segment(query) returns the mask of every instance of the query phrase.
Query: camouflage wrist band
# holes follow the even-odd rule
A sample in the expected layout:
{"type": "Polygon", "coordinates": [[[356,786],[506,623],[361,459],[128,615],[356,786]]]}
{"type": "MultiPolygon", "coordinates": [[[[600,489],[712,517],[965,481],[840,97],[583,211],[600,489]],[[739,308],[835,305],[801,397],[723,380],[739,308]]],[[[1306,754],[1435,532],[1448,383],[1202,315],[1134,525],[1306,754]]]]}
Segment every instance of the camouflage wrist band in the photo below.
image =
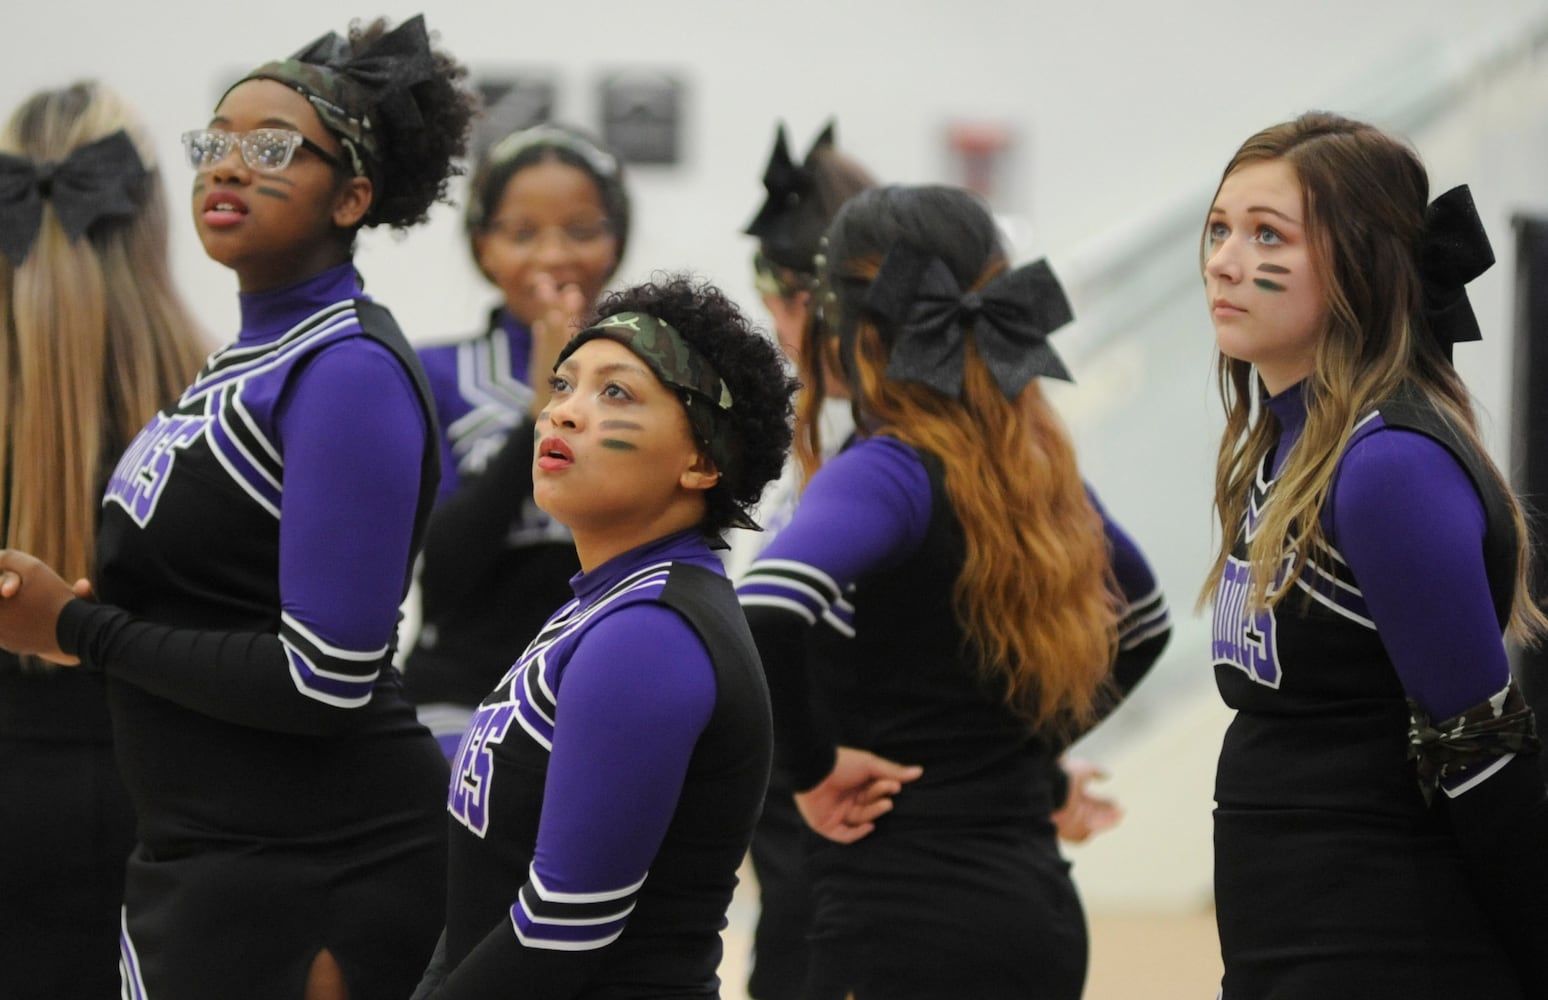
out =
{"type": "Polygon", "coordinates": [[[1440,723],[1433,723],[1423,709],[1410,699],[1408,703],[1411,714],[1408,757],[1416,762],[1417,778],[1426,802],[1431,800],[1437,788],[1446,780],[1467,769],[1508,754],[1535,749],[1539,746],[1534,717],[1513,681],[1500,694],[1440,723]]]}

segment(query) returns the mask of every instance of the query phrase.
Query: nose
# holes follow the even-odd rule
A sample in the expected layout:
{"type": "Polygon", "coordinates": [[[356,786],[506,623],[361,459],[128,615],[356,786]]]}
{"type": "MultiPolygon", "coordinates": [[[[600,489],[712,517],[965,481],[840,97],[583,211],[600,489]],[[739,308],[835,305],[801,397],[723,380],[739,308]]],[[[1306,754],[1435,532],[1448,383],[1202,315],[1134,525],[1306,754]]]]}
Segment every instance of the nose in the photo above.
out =
{"type": "Polygon", "coordinates": [[[557,427],[576,428],[580,426],[581,415],[573,392],[551,396],[543,411],[551,425],[557,427]]]}
{"type": "Polygon", "coordinates": [[[1206,276],[1216,280],[1233,283],[1240,281],[1243,273],[1236,242],[1233,236],[1213,243],[1207,248],[1204,268],[1206,276]]]}
{"type": "Polygon", "coordinates": [[[211,178],[217,181],[227,181],[234,180],[239,176],[246,177],[249,169],[241,154],[240,145],[233,142],[230,148],[216,163],[207,168],[211,178]]]}
{"type": "Polygon", "coordinates": [[[537,236],[533,248],[532,259],[538,264],[546,269],[550,269],[557,265],[566,263],[573,257],[574,247],[571,240],[561,227],[544,227],[537,236]]]}

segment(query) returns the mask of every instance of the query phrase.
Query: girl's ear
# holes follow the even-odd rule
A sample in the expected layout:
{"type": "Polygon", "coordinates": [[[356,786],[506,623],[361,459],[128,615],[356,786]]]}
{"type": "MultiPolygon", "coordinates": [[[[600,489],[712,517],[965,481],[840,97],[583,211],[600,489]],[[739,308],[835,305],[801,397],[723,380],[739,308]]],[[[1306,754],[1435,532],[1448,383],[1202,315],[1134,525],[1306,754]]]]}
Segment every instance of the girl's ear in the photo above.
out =
{"type": "Polygon", "coordinates": [[[703,451],[698,450],[694,461],[680,476],[680,485],[686,490],[707,490],[713,487],[719,482],[720,474],[714,463],[703,451]]]}
{"type": "Polygon", "coordinates": [[[340,190],[333,207],[332,220],[336,227],[342,229],[353,229],[359,224],[369,210],[374,198],[374,190],[371,180],[366,177],[352,177],[347,180],[340,190]]]}

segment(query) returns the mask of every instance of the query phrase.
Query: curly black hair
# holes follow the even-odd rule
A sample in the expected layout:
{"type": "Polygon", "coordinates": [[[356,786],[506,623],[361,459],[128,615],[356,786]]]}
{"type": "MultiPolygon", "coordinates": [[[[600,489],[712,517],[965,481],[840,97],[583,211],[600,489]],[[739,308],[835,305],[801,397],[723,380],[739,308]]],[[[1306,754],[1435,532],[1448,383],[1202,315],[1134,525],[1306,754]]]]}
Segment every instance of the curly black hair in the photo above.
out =
{"type": "MultiPolygon", "coordinates": [[[[370,209],[362,222],[363,228],[385,225],[402,230],[427,221],[430,208],[438,201],[449,202],[446,195],[449,180],[465,171],[460,161],[466,154],[473,119],[478,109],[478,97],[464,85],[469,70],[442,49],[433,49],[434,76],[409,88],[424,127],[390,129],[390,123],[382,122],[381,161],[372,175],[378,186],[370,209]]],[[[391,29],[389,20],[381,17],[367,25],[351,22],[348,41],[357,54],[391,29]]]]}
{"type": "Polygon", "coordinates": [[[720,482],[708,492],[706,516],[700,527],[706,535],[718,535],[729,527],[737,511],[745,513],[758,502],[766,485],[781,473],[792,439],[793,398],[801,384],[788,374],[779,348],[718,287],[687,274],[665,274],[652,281],[609,293],[599,302],[593,320],[623,312],[642,312],[668,323],[706,359],[729,388],[734,402],[729,414],[743,447],[734,482],[723,472],[720,482]]]}

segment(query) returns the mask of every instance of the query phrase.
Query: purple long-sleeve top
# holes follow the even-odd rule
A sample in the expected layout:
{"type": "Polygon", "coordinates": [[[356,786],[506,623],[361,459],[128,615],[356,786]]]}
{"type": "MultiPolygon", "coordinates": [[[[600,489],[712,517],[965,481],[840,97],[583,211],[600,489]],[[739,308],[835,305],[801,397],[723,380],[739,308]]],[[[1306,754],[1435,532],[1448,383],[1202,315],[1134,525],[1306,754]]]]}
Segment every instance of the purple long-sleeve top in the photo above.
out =
{"type": "MultiPolygon", "coordinates": [[[[1328,540],[1342,555],[1359,583],[1366,605],[1405,691],[1435,720],[1448,719],[1502,691],[1511,677],[1485,569],[1483,539],[1486,524],[1483,504],[1465,469],[1444,445],[1423,433],[1389,426],[1358,437],[1341,459],[1320,521],[1328,540]]],[[[1306,414],[1301,384],[1266,401],[1284,430],[1275,454],[1273,474],[1276,478],[1304,431],[1306,414]]]]}
{"type": "MultiPolygon", "coordinates": [[[[790,522],[750,567],[737,589],[769,673],[781,761],[799,787],[809,787],[831,767],[833,734],[822,731],[805,707],[813,679],[802,637],[816,626],[847,636],[854,635],[853,609],[845,593],[860,577],[897,568],[919,551],[931,529],[936,499],[925,464],[914,449],[886,435],[860,440],[826,464],[810,482],[790,522]]],[[[1120,624],[1120,652],[1113,672],[1119,697],[1137,682],[1158,655],[1171,629],[1167,602],[1145,558],[1131,538],[1099,506],[1112,566],[1125,606],[1120,624]]],[[[959,672],[964,687],[973,685],[973,670],[965,664],[959,672]]],[[[930,571],[951,575],[957,568],[943,564],[930,571]]]]}

